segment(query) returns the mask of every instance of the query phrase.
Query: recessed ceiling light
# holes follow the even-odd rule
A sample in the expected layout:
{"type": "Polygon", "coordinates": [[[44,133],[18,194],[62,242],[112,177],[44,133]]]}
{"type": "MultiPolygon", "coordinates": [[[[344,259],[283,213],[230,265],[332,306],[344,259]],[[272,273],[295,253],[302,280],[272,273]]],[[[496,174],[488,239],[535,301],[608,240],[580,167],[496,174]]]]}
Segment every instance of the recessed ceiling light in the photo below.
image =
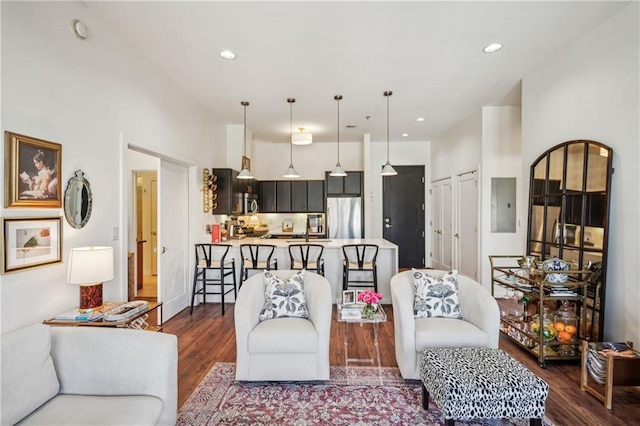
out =
{"type": "Polygon", "coordinates": [[[403,132],[402,137],[407,137],[410,135],[408,133],[404,133],[403,132]]]}
{"type": "Polygon", "coordinates": [[[483,49],[484,54],[485,53],[492,53],[496,52],[502,48],[502,44],[498,43],[493,43],[488,45],[483,49]]]}
{"type": "Polygon", "coordinates": [[[425,118],[423,117],[419,117],[414,121],[421,122],[425,121],[425,118]]]}
{"type": "Polygon", "coordinates": [[[228,60],[232,60],[236,58],[236,54],[229,50],[224,50],[219,53],[219,54],[222,58],[228,60]]]}

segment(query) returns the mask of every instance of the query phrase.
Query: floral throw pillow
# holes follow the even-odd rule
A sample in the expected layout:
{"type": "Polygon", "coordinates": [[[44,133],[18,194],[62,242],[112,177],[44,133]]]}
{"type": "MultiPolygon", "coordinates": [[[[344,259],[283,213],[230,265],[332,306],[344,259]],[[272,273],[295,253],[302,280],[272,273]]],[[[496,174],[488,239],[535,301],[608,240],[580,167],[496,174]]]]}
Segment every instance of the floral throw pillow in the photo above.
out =
{"type": "Polygon", "coordinates": [[[458,291],[457,271],[455,270],[448,272],[437,278],[430,275],[425,271],[412,269],[412,273],[414,281],[415,294],[414,303],[414,315],[416,318],[433,317],[443,317],[461,319],[462,317],[459,300],[458,291]]]}
{"type": "Polygon", "coordinates": [[[275,275],[269,271],[264,271],[265,283],[265,304],[262,309],[259,316],[259,321],[283,317],[290,317],[309,318],[309,315],[306,303],[304,289],[304,270],[300,270],[285,281],[275,275]]]}

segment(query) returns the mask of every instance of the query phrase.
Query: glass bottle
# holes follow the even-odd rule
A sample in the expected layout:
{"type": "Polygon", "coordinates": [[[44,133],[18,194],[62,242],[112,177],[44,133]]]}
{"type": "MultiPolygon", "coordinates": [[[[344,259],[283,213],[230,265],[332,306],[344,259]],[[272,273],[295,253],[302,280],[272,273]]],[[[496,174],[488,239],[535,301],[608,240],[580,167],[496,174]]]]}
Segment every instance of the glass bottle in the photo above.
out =
{"type": "Polygon", "coordinates": [[[556,337],[556,333],[552,316],[549,314],[548,307],[544,306],[543,311],[542,319],[541,320],[539,314],[535,314],[532,318],[530,325],[530,329],[536,336],[540,337],[540,328],[542,328],[542,336],[545,341],[551,340],[556,337]]]}
{"type": "MultiPolygon", "coordinates": [[[[569,306],[569,301],[565,300],[556,313],[554,319],[555,323],[556,337],[559,342],[568,343],[575,343],[577,340],[578,322],[578,318],[569,306]]],[[[572,356],[576,354],[576,344],[565,344],[558,346],[558,354],[565,356],[572,356]]]]}

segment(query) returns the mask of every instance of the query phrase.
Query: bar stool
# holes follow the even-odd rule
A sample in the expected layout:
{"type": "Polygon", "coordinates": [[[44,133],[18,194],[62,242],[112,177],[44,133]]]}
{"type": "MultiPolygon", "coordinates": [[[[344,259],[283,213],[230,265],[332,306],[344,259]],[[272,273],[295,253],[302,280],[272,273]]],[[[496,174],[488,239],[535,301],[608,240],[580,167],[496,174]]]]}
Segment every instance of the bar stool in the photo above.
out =
{"type": "Polygon", "coordinates": [[[235,258],[227,259],[228,252],[232,246],[229,244],[195,244],[195,264],[194,277],[190,313],[192,315],[196,295],[202,295],[202,303],[206,305],[206,295],[221,295],[222,315],[225,315],[225,295],[233,291],[234,295],[234,301],[237,296],[236,289],[235,258]],[[221,287],[216,291],[207,291],[207,285],[217,285],[221,287]],[[207,276],[208,271],[213,274],[216,270],[218,273],[216,277],[207,276]],[[232,276],[232,282],[228,283],[225,278],[230,275],[232,276]],[[198,283],[202,283],[202,287],[198,290],[198,283]],[[233,287],[227,290],[228,285],[233,287]]]}
{"type": "Polygon", "coordinates": [[[290,270],[310,269],[315,270],[320,275],[324,276],[324,259],[321,258],[323,253],[324,246],[317,244],[292,244],[288,246],[290,261],[290,270]]]}
{"type": "Polygon", "coordinates": [[[277,259],[272,259],[276,245],[260,244],[241,244],[240,247],[241,258],[242,256],[240,275],[240,288],[248,276],[248,272],[252,270],[258,271],[269,270],[273,269],[277,271],[277,259]]]}
{"type": "Polygon", "coordinates": [[[379,246],[374,244],[349,244],[342,246],[343,254],[343,290],[347,290],[350,287],[369,287],[373,286],[374,291],[377,292],[377,267],[376,262],[379,246]],[[349,278],[350,272],[354,272],[361,276],[361,273],[372,273],[372,280],[366,280],[362,278],[353,280],[349,278]]]}

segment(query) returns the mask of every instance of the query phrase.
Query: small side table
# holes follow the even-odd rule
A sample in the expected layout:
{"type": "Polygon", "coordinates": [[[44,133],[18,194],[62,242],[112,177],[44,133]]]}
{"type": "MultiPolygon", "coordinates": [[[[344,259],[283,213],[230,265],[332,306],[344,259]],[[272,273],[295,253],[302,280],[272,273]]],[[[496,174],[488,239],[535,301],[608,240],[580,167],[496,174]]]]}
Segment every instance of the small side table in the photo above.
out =
{"type": "Polygon", "coordinates": [[[378,375],[382,385],[382,371],[379,348],[378,337],[378,324],[387,321],[387,317],[381,304],[378,306],[378,310],[372,319],[358,318],[343,318],[342,313],[342,304],[337,304],[338,321],[344,323],[344,337],[345,359],[345,365],[347,369],[347,382],[349,385],[349,374],[348,370],[351,363],[369,363],[373,365],[375,360],[378,368],[378,375]],[[372,324],[373,328],[373,343],[375,355],[375,358],[350,358],[348,350],[349,342],[349,324],[358,324],[362,326],[365,324],[372,324]]]}
{"type": "Polygon", "coordinates": [[[603,393],[589,383],[589,373],[587,367],[587,360],[588,346],[589,342],[583,340],[581,349],[582,351],[581,376],[581,390],[586,391],[594,396],[603,403],[608,410],[612,409],[613,386],[640,386],[640,357],[624,357],[609,353],[606,358],[606,373],[603,393]]]}
{"type": "Polygon", "coordinates": [[[155,313],[156,322],[148,322],[149,326],[144,330],[161,332],[163,327],[162,322],[162,302],[149,302],[146,310],[140,312],[122,321],[106,321],[102,318],[90,321],[70,320],[59,320],[54,318],[43,321],[44,324],[54,326],[85,326],[102,327],[125,328],[131,328],[135,320],[147,314],[155,313]]]}

